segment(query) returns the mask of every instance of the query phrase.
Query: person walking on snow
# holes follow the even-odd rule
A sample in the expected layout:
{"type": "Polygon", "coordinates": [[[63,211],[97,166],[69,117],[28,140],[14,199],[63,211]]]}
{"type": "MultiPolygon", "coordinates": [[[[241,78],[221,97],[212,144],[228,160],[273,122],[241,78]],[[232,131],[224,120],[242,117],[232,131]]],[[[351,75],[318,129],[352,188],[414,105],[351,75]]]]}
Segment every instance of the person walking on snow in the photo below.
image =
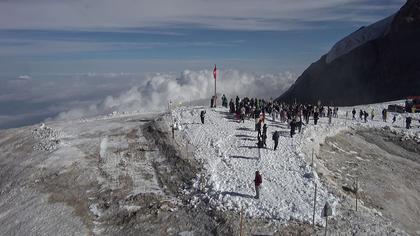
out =
{"type": "Polygon", "coordinates": [[[355,114],[356,116],[356,111],[353,107],[352,114],[352,119],[355,120],[356,119],[355,114]]]}
{"type": "Polygon", "coordinates": [[[260,190],[262,182],[262,177],[260,173],[258,172],[260,171],[256,171],[255,174],[254,182],[255,186],[256,195],[255,198],[258,199],[259,199],[260,194],[260,190]]]}
{"type": "Polygon", "coordinates": [[[314,125],[318,125],[317,124],[319,118],[319,114],[318,111],[315,111],[314,114],[314,125]]]}
{"type": "Polygon", "coordinates": [[[332,120],[332,114],[333,116],[331,108],[328,107],[327,118],[328,116],[328,124],[332,125],[331,124],[332,120]]]}
{"type": "Polygon", "coordinates": [[[260,119],[257,124],[257,130],[258,134],[257,132],[257,137],[260,137],[261,135],[261,125],[262,123],[260,119]]]}
{"type": "Polygon", "coordinates": [[[293,119],[290,123],[290,130],[291,128],[290,133],[290,137],[293,138],[293,136],[295,133],[296,125],[296,121],[294,117],[293,119]]]}
{"type": "Polygon", "coordinates": [[[387,110],[384,108],[382,111],[382,118],[384,122],[387,122],[387,110]]]}
{"type": "Polygon", "coordinates": [[[266,142],[267,137],[266,133],[263,133],[262,136],[262,145],[265,149],[267,147],[266,142]]]}
{"type": "Polygon", "coordinates": [[[244,106],[242,106],[240,112],[240,118],[243,123],[244,123],[245,115],[245,110],[246,110],[244,106]]]}
{"type": "Polygon", "coordinates": [[[394,115],[392,121],[393,125],[396,121],[396,115],[394,115]]]}
{"type": "Polygon", "coordinates": [[[204,124],[204,120],[206,112],[205,110],[202,110],[200,114],[201,122],[203,124],[204,124]]]}
{"type": "Polygon", "coordinates": [[[273,134],[272,138],[274,142],[274,150],[276,150],[278,146],[279,136],[279,132],[277,131],[276,130],[273,134]]]}
{"type": "Polygon", "coordinates": [[[410,129],[411,127],[412,118],[410,117],[406,117],[406,129],[410,129]]]}
{"type": "Polygon", "coordinates": [[[267,124],[264,124],[263,127],[263,134],[267,134],[267,124]]]}

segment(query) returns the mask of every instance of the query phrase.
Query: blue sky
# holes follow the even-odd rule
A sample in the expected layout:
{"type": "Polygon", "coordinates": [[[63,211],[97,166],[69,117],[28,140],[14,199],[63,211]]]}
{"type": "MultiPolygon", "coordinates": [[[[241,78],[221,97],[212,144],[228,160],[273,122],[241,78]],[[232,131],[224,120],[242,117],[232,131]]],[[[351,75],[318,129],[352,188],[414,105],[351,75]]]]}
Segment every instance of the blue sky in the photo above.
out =
{"type": "MultiPolygon", "coordinates": [[[[267,91],[272,91],[271,97],[279,95],[290,86],[300,73],[329,50],[334,43],[362,26],[370,24],[394,13],[404,4],[404,0],[181,0],[0,0],[0,129],[20,126],[41,122],[47,118],[70,114],[82,117],[87,114],[96,115],[110,111],[104,108],[109,95],[118,100],[118,107],[127,107],[125,102],[129,101],[137,103],[147,101],[164,104],[173,96],[177,96],[176,88],[180,91],[194,92],[198,88],[185,86],[182,81],[194,84],[198,81],[206,81],[196,85],[203,91],[211,91],[212,70],[214,63],[226,77],[225,83],[230,85],[231,93],[248,92],[258,96],[265,96],[267,91]],[[135,91],[145,91],[142,87],[147,80],[159,85],[145,97],[135,91]]],[[[187,97],[198,94],[183,92],[187,97]]],[[[199,96],[209,96],[203,92],[199,96]]]]}
{"type": "Polygon", "coordinates": [[[303,0],[299,1],[279,0],[253,1],[249,0],[237,1],[206,1],[202,0],[146,1],[123,0],[118,2],[107,0],[76,0],[71,2],[62,0],[42,0],[38,1],[18,0],[14,1],[2,0],[0,4],[0,75],[16,76],[22,74],[80,73],[95,72],[99,73],[114,72],[177,72],[187,69],[203,69],[217,63],[220,68],[233,68],[250,72],[267,73],[290,71],[299,74],[311,63],[327,52],[332,45],[341,38],[362,26],[372,23],[397,11],[403,4],[403,0],[303,0]]]}

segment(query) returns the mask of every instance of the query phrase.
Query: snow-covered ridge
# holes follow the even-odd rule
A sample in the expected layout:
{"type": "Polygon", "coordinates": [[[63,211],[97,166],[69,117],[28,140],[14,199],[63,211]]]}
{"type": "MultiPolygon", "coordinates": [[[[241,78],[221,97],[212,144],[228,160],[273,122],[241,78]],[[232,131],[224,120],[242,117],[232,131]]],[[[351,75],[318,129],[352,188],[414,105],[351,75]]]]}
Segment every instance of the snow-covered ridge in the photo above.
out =
{"type": "Polygon", "coordinates": [[[326,63],[329,63],[333,61],[337,58],[348,53],[354,49],[364,44],[369,41],[385,36],[387,34],[395,15],[393,15],[377,22],[366,27],[363,27],[337,42],[331,49],[328,53],[326,59],[326,63]]]}

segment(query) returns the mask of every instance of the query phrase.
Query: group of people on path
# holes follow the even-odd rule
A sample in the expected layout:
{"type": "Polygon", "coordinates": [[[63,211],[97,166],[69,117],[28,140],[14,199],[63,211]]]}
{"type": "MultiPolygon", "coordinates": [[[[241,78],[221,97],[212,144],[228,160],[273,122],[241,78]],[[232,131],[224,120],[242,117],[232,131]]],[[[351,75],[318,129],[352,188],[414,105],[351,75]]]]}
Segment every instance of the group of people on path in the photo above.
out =
{"type": "MultiPolygon", "coordinates": [[[[223,107],[229,108],[229,112],[234,114],[239,122],[244,122],[246,119],[255,118],[255,130],[257,133],[257,144],[258,148],[267,148],[267,131],[266,116],[271,117],[272,121],[278,121],[282,123],[286,123],[290,129],[290,136],[292,139],[298,129],[299,133],[302,131],[302,127],[309,124],[310,117],[313,118],[314,125],[317,125],[318,121],[321,117],[328,117],[328,124],[332,124],[332,118],[338,118],[338,107],[323,106],[319,105],[301,104],[288,104],[270,100],[268,101],[261,99],[244,97],[246,98],[240,99],[237,95],[235,99],[230,99],[229,103],[225,95],[221,97],[223,107]]],[[[262,180],[262,176],[260,172],[256,170],[254,181],[256,194],[255,198],[259,199],[262,180]]],[[[274,143],[274,151],[278,148],[280,132],[276,130],[272,134],[272,139],[274,143]]],[[[367,111],[360,109],[359,112],[359,119],[367,123],[369,115],[367,111]]],[[[387,109],[382,109],[382,121],[387,123],[388,113],[387,109]]],[[[407,130],[411,127],[412,117],[406,117],[406,126],[407,130]]],[[[200,112],[201,123],[204,124],[204,122],[206,111],[204,110],[200,112]]],[[[352,119],[356,121],[356,109],[352,108],[352,119]]],[[[376,115],[373,108],[370,113],[370,118],[372,121],[376,115]]],[[[396,119],[396,115],[394,115],[391,123],[395,123],[396,119]]],[[[213,107],[216,101],[213,101],[211,105],[213,107]]],[[[346,111],[346,119],[348,114],[346,111]]]]}

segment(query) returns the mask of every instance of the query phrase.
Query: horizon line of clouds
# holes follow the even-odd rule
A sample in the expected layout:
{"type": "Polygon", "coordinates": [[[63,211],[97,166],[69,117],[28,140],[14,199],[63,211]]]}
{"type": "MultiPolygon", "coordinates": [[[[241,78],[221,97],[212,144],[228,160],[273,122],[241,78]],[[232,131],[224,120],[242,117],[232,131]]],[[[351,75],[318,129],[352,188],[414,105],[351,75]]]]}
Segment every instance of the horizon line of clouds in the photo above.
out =
{"type": "Polygon", "coordinates": [[[206,41],[174,42],[169,41],[165,42],[164,41],[146,42],[126,42],[122,41],[106,42],[98,42],[75,39],[67,39],[57,40],[49,39],[47,40],[31,39],[11,38],[9,39],[0,39],[0,53],[4,55],[12,55],[16,56],[18,55],[43,54],[70,53],[75,52],[80,53],[128,50],[142,50],[173,47],[177,48],[190,47],[235,47],[247,41],[243,39],[231,40],[221,40],[217,41],[213,40],[206,41]]]}
{"type": "MultiPolygon", "coordinates": [[[[110,0],[76,0],[71,2],[59,0],[54,1],[46,0],[33,2],[25,0],[7,1],[2,0],[0,4],[0,29],[101,29],[112,28],[116,29],[143,28],[175,28],[186,26],[197,28],[232,30],[266,30],[283,31],[308,29],[318,27],[311,22],[323,22],[340,21],[358,24],[371,23],[383,17],[383,12],[391,13],[399,9],[405,1],[401,0],[325,0],[321,1],[307,0],[302,0],[298,2],[291,0],[267,0],[262,3],[254,0],[228,1],[182,0],[174,0],[169,2],[164,0],[145,0],[141,1],[123,0],[117,2],[110,0]]],[[[148,33],[158,33],[158,31],[151,31],[148,33]]]]}

